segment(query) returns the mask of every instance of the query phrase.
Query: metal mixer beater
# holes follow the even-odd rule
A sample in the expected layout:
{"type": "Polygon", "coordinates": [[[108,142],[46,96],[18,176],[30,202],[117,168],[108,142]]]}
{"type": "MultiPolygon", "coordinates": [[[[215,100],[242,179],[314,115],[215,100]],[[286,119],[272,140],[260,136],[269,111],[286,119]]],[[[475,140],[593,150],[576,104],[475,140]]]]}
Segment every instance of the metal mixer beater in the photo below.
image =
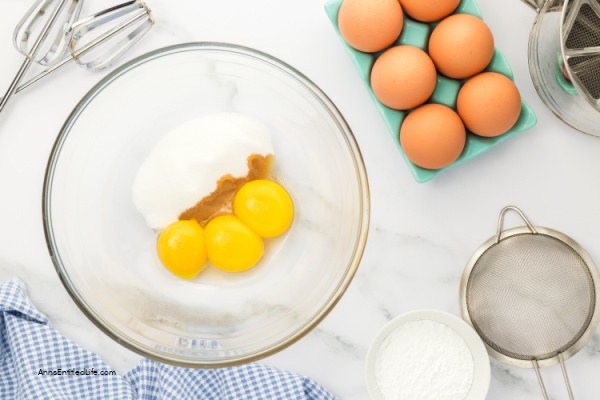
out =
{"type": "Polygon", "coordinates": [[[15,30],[14,41],[15,46],[26,58],[9,87],[4,97],[0,98],[0,113],[12,96],[73,60],[85,70],[96,71],[109,67],[128,50],[134,45],[150,30],[154,23],[150,10],[142,0],[132,0],[107,9],[83,19],[79,19],[83,2],[82,0],[38,0],[30,9],[18,24],[15,30]],[[34,61],[48,68],[21,85],[22,80],[34,61]]]}

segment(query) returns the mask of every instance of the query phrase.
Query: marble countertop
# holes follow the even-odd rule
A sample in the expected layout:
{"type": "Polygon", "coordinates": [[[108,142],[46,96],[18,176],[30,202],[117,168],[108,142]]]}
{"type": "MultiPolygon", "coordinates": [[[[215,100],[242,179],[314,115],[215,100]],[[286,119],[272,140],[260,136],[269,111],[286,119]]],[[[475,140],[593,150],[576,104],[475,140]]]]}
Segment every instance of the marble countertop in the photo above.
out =
{"type": "MultiPolygon", "coordinates": [[[[524,209],[534,223],[559,229],[579,241],[596,260],[600,260],[600,189],[595,171],[600,171],[600,139],[580,134],[565,126],[544,107],[532,86],[527,67],[527,40],[535,14],[520,1],[479,0],[482,12],[495,34],[497,44],[512,65],[522,94],[539,116],[538,127],[501,144],[485,155],[443,174],[428,184],[416,184],[402,160],[358,75],[323,11],[323,0],[264,0],[250,1],[147,0],[155,12],[157,27],[128,57],[170,44],[191,41],[223,41],[246,45],[275,55],[303,72],[329,95],[350,123],[363,153],[371,185],[372,214],[370,237],[358,275],[343,299],[326,320],[303,340],[263,362],[311,376],[343,399],[367,399],[363,366],[367,348],[380,328],[391,318],[410,310],[432,308],[459,314],[458,293],[459,280],[465,264],[478,246],[494,233],[498,211],[507,204],[515,204],[524,209]]],[[[42,186],[48,155],[62,123],[81,96],[104,74],[90,74],[71,65],[28,91],[16,96],[0,120],[0,282],[14,275],[26,280],[33,302],[49,316],[53,325],[80,345],[98,353],[123,374],[137,363],[140,357],[115,343],[89,322],[70,299],[58,279],[47,252],[42,226],[41,206],[42,186]]],[[[493,362],[489,400],[526,400],[542,398],[533,371],[515,369],[493,362]]],[[[21,56],[12,48],[11,37],[14,25],[30,5],[30,0],[0,0],[0,88],[6,87],[20,64],[21,56]]],[[[581,399],[595,398],[600,390],[600,335],[596,335],[590,344],[567,363],[576,396],[581,399]]],[[[552,398],[567,398],[558,366],[543,371],[552,398]]],[[[110,6],[108,1],[90,0],[86,2],[87,13],[110,6]]]]}

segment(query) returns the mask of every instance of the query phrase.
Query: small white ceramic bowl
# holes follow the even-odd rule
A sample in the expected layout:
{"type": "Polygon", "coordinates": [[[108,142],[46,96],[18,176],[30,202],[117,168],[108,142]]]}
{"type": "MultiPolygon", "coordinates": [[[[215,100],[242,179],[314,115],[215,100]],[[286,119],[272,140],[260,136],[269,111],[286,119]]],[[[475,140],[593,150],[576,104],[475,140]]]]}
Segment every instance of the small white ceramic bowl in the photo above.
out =
{"type": "Polygon", "coordinates": [[[461,319],[451,314],[445,312],[434,310],[422,310],[407,313],[396,318],[391,321],[379,332],[371,345],[367,354],[366,363],[366,378],[369,395],[372,400],[386,400],[381,393],[378,386],[375,373],[376,369],[377,354],[385,339],[393,332],[407,322],[425,320],[434,321],[445,325],[454,331],[462,338],[469,349],[473,357],[474,367],[474,373],[473,380],[470,392],[464,400],[480,400],[485,399],[489,388],[491,374],[489,357],[484,344],[473,328],[461,319]]]}

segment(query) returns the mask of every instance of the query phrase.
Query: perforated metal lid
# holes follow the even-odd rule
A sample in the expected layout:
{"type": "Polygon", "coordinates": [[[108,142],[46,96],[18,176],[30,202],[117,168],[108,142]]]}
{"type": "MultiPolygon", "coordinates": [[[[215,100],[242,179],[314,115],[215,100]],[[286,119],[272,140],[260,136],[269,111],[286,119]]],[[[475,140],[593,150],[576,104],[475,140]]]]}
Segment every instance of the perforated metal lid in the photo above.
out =
{"type": "Polygon", "coordinates": [[[600,0],[567,0],[564,5],[561,34],[563,55],[568,76],[580,94],[586,98],[590,104],[600,111],[600,0]]]}

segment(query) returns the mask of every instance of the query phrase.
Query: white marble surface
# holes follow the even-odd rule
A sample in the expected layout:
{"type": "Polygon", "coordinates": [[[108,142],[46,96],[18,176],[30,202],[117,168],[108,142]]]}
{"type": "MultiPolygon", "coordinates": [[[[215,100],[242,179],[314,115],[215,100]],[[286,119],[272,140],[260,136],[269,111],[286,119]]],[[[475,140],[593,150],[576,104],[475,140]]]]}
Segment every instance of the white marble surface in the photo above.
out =
{"type": "MultiPolygon", "coordinates": [[[[497,42],[512,65],[523,95],[536,111],[540,121],[536,128],[503,144],[487,154],[442,175],[427,185],[416,184],[405,166],[384,125],[324,13],[322,0],[258,0],[254,1],[148,0],[156,15],[157,27],[133,53],[139,54],[164,45],[188,41],[226,41],[250,46],[275,55],[304,72],[332,98],[350,123],[362,150],[371,183],[372,221],[369,242],[358,275],[343,300],[318,329],[298,343],[264,362],[314,377],[343,399],[367,399],[362,369],[366,351],[376,332],[392,317],[413,309],[436,308],[458,314],[458,285],[462,269],[473,251],[494,232],[497,212],[510,202],[521,206],[535,223],[560,229],[578,240],[596,260],[600,260],[600,190],[596,171],[600,171],[600,140],[580,134],[562,125],[540,102],[529,79],[526,57],[527,39],[534,14],[519,1],[480,0],[481,10],[494,31],[497,42]]],[[[33,300],[58,329],[78,343],[100,354],[121,373],[131,368],[140,358],[106,337],[85,318],[63,290],[47,254],[41,219],[41,190],[47,158],[56,135],[71,108],[100,77],[71,66],[34,88],[17,96],[0,119],[0,282],[13,275],[26,280],[33,300]]],[[[0,0],[0,88],[5,88],[22,59],[12,47],[11,36],[14,25],[29,6],[30,0],[0,0]]],[[[494,363],[489,399],[529,400],[541,398],[533,371],[513,369],[494,363]]],[[[596,398],[600,388],[597,372],[600,368],[600,336],[596,336],[589,346],[567,363],[578,399],[596,398]]],[[[558,367],[543,371],[553,399],[566,398],[558,367]]],[[[88,13],[109,6],[110,1],[90,0],[86,2],[88,13]]]]}

